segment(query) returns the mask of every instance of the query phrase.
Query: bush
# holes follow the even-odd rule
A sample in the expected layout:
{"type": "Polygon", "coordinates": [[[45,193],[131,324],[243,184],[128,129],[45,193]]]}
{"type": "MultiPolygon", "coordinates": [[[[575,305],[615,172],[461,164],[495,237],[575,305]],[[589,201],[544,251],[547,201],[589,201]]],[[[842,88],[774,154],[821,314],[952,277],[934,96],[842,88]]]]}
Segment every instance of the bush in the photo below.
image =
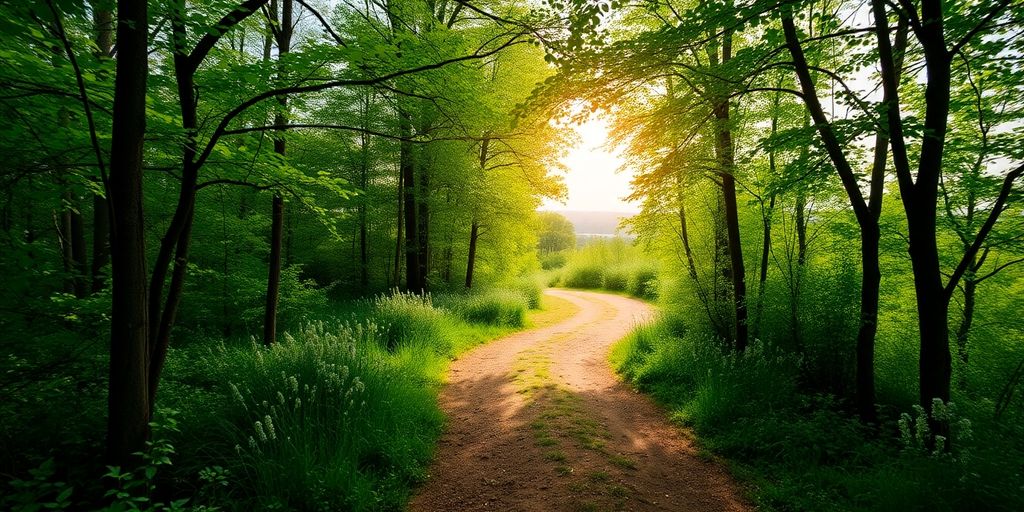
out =
{"type": "Polygon", "coordinates": [[[370,317],[374,323],[382,327],[384,344],[389,351],[394,351],[398,346],[414,344],[430,345],[438,355],[449,355],[453,349],[450,334],[455,328],[453,319],[447,311],[434,307],[431,296],[396,291],[390,294],[378,296],[372,300],[370,317]]]}
{"type": "Polygon", "coordinates": [[[602,288],[612,291],[626,291],[628,283],[629,277],[627,269],[620,266],[618,267],[609,267],[604,270],[602,278],[602,288]]]}
{"type": "Polygon", "coordinates": [[[569,265],[563,277],[563,284],[568,287],[574,288],[595,289],[601,288],[603,284],[603,272],[601,267],[597,265],[589,265],[573,263],[569,265]]]}
{"type": "Polygon", "coordinates": [[[922,451],[919,431],[924,422],[921,409],[913,416],[882,417],[881,432],[864,426],[848,413],[848,405],[827,394],[808,395],[798,388],[803,361],[763,343],[755,342],[742,354],[734,354],[701,329],[680,329],[679,317],[662,317],[659,321],[639,327],[613,348],[612,360],[619,373],[666,405],[673,419],[694,426],[703,446],[728,459],[737,473],[756,483],[755,503],[768,510],[1021,510],[1024,505],[1020,467],[1021,447],[1011,440],[1019,438],[1018,425],[985,425],[988,434],[981,443],[971,441],[970,430],[978,437],[979,425],[965,422],[953,406],[937,408],[950,418],[957,441],[953,453],[922,451]],[[896,437],[902,431],[903,443],[896,437]]]}
{"type": "Polygon", "coordinates": [[[679,337],[671,333],[669,323],[661,321],[637,329],[618,346],[614,352],[617,369],[632,381],[664,398],[673,397],[680,407],[675,411],[679,418],[700,428],[711,429],[734,421],[754,407],[771,409],[781,407],[793,401],[796,391],[799,361],[761,343],[754,342],[741,354],[732,353],[719,339],[694,331],[679,337]]]}
{"type": "Polygon", "coordinates": [[[466,294],[457,295],[453,294],[438,297],[438,303],[443,307],[450,310],[468,322],[495,326],[522,327],[525,323],[527,310],[530,309],[530,301],[523,293],[514,290],[500,289],[490,289],[466,294]]]}
{"type": "Polygon", "coordinates": [[[641,298],[649,300],[657,300],[659,293],[658,272],[655,265],[647,263],[641,263],[634,268],[629,277],[629,281],[627,287],[627,292],[632,295],[641,298]]]}
{"type": "Polygon", "coordinates": [[[659,292],[657,262],[638,248],[628,244],[625,240],[616,238],[609,240],[598,240],[571,254],[566,264],[560,271],[548,273],[547,280],[549,286],[562,286],[585,289],[603,289],[611,291],[627,293],[636,297],[651,300],[657,299],[659,292]]]}
{"type": "Polygon", "coordinates": [[[545,254],[540,257],[540,262],[542,270],[551,270],[563,267],[567,261],[566,252],[556,252],[545,254]]]}

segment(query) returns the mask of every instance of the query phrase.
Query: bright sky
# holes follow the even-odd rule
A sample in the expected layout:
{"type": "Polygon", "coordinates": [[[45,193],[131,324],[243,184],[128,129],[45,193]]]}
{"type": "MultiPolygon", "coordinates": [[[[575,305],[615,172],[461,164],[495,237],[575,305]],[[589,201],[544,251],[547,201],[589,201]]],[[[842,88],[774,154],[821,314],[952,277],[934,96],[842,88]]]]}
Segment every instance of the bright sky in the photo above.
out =
{"type": "Polygon", "coordinates": [[[617,172],[624,163],[620,151],[613,151],[608,147],[608,121],[602,116],[593,116],[584,123],[572,126],[579,136],[578,144],[569,150],[567,155],[560,160],[567,167],[567,173],[564,177],[568,192],[568,198],[565,204],[546,199],[541,209],[548,210],[607,211],[635,213],[639,211],[638,205],[625,202],[622,198],[629,194],[632,175],[628,171],[617,172]]]}

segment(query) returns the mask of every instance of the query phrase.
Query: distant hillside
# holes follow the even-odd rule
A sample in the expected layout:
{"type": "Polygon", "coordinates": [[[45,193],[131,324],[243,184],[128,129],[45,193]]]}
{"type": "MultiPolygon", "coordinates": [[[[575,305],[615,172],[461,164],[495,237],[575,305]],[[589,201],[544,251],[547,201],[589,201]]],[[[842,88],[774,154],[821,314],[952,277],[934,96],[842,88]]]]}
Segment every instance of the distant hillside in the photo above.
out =
{"type": "Polygon", "coordinates": [[[619,223],[621,219],[631,217],[632,214],[620,212],[592,211],[565,211],[551,210],[566,217],[574,226],[575,232],[579,235],[612,235],[616,234],[619,223]]]}

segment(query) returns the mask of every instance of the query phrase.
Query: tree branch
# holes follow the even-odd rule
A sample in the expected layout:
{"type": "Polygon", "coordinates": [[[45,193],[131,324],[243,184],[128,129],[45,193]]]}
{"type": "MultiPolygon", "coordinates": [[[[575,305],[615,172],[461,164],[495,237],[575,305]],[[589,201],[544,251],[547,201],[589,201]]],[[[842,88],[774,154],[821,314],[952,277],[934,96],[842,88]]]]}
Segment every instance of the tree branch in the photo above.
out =
{"type": "Polygon", "coordinates": [[[210,27],[188,56],[190,71],[194,72],[223,35],[230,29],[261,8],[269,0],[247,0],[220,19],[214,26],[210,27]]]}
{"type": "Polygon", "coordinates": [[[1008,173],[1004,179],[999,195],[993,205],[988,217],[977,234],[973,242],[952,274],[948,283],[945,288],[946,295],[951,296],[956,287],[958,282],[968,268],[972,260],[979,250],[1001,214],[1014,185],[1015,180],[1024,173],[1024,163],[1008,173]]]}
{"type": "Polygon", "coordinates": [[[987,15],[955,44],[949,51],[949,55],[955,55],[975,37],[979,33],[986,28],[986,26],[1008,6],[1011,0],[1001,0],[994,5],[987,15]]]}
{"type": "Polygon", "coordinates": [[[269,90],[255,96],[237,106],[225,115],[214,131],[202,152],[196,161],[195,166],[200,168],[211,154],[216,144],[227,129],[231,121],[251,107],[265,100],[287,94],[299,94],[322,91],[333,88],[353,86],[364,86],[373,85],[408,75],[441,68],[448,65],[460,62],[488,57],[516,44],[527,43],[521,39],[524,34],[517,34],[496,48],[482,52],[478,49],[474,54],[448,59],[434,63],[389,73],[378,77],[365,79],[348,79],[336,80],[312,85],[288,87],[269,90]]]}

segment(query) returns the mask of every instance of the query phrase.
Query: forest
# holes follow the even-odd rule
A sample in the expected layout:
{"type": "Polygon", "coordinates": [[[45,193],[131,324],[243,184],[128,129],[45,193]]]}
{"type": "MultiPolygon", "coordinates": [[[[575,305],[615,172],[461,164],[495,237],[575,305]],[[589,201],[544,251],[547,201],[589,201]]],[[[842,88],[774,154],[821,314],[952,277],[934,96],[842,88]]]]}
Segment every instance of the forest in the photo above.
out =
{"type": "Polygon", "coordinates": [[[1024,2],[1015,0],[85,0],[0,3],[0,184],[0,417],[0,510],[418,510],[731,510],[1023,510],[1024,487],[1024,2]],[[573,198],[566,153],[587,143],[573,127],[600,118],[632,184],[604,192],[635,206],[614,237],[589,236],[600,215],[556,214],[546,206],[573,198]]]}

